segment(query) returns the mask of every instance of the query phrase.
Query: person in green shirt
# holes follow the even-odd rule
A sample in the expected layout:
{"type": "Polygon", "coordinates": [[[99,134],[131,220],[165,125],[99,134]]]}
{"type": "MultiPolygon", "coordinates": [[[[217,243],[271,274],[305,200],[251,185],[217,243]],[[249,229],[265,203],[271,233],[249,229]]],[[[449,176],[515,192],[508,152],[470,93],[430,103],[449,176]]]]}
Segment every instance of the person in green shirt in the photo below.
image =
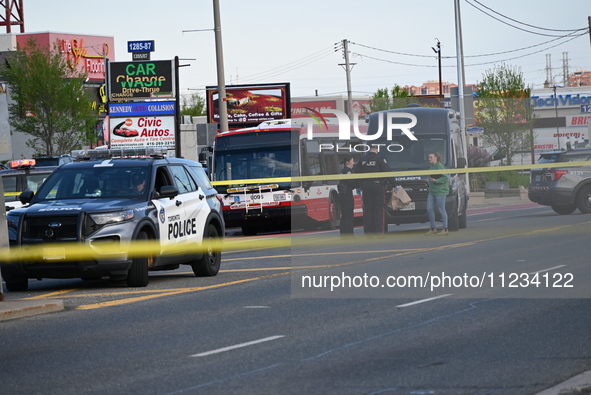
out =
{"type": "MultiPolygon", "coordinates": [[[[430,176],[429,181],[429,194],[427,200],[427,211],[430,224],[430,230],[424,235],[448,235],[448,216],[445,208],[446,198],[449,193],[449,182],[448,175],[444,174],[435,174],[430,176]],[[435,220],[435,215],[434,208],[436,205],[442,218],[443,228],[439,233],[436,231],[435,220]]],[[[438,153],[432,152],[427,156],[430,164],[430,170],[441,170],[445,168],[438,153]]]]}

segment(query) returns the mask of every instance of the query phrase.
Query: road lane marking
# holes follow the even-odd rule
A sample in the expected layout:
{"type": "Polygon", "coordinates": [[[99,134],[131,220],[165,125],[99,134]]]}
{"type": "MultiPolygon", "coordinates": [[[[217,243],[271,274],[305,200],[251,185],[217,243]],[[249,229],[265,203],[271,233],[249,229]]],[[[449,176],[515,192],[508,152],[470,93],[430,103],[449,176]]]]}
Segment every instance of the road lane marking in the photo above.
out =
{"type": "Polygon", "coordinates": [[[238,344],[221,348],[200,353],[191,355],[190,357],[202,357],[224,352],[240,348],[246,347],[257,344],[274,340],[285,337],[285,335],[279,335],[275,336],[272,336],[248,342],[238,344]]]}
{"type": "Polygon", "coordinates": [[[444,294],[438,296],[419,300],[412,302],[411,302],[404,304],[398,305],[395,307],[399,308],[402,308],[424,303],[443,298],[450,296],[454,294],[444,294]]]}
{"type": "Polygon", "coordinates": [[[23,300],[31,300],[40,299],[51,298],[57,295],[62,295],[66,293],[68,293],[79,290],[80,289],[74,288],[72,289],[66,289],[53,292],[32,297],[27,298],[23,298],[23,300]]]}
{"type": "Polygon", "coordinates": [[[171,292],[170,290],[166,291],[162,291],[158,294],[129,298],[106,302],[102,302],[86,305],[80,305],[75,309],[86,310],[128,304],[155,298],[176,295],[178,294],[194,292],[203,290],[223,287],[243,283],[255,281],[268,278],[290,274],[292,272],[285,272],[283,273],[279,273],[247,279],[240,280],[200,287],[182,288],[171,292]]]}
{"type": "Polygon", "coordinates": [[[564,267],[568,266],[566,265],[562,264],[564,265],[560,265],[546,269],[541,269],[543,270],[536,271],[529,273],[530,275],[533,274],[546,272],[551,271],[564,267]]]}

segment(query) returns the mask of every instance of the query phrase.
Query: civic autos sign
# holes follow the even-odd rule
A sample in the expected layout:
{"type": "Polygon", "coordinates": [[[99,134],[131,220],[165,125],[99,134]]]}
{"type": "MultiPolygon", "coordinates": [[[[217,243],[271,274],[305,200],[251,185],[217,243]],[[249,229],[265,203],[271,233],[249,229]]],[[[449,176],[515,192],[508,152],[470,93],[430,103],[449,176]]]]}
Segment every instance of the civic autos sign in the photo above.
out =
{"type": "Polygon", "coordinates": [[[123,62],[112,62],[108,63],[108,92],[110,101],[135,100],[162,98],[171,98],[175,97],[174,82],[174,68],[172,59],[165,61],[145,61],[123,62]]]}

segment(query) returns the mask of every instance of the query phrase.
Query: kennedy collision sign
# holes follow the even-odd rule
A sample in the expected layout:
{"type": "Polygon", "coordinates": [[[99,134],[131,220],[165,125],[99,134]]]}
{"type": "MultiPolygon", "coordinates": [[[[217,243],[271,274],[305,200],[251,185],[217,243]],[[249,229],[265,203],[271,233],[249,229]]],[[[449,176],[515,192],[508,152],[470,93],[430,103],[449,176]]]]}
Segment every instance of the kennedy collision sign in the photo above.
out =
{"type": "Polygon", "coordinates": [[[161,98],[171,98],[175,97],[174,84],[174,69],[172,60],[164,61],[145,61],[123,62],[112,62],[108,63],[108,92],[110,101],[133,100],[137,100],[161,98]]]}
{"type": "Polygon", "coordinates": [[[109,103],[110,125],[110,144],[111,148],[124,148],[153,146],[166,147],[170,149],[175,149],[175,119],[174,115],[175,111],[175,103],[168,101],[154,101],[150,102],[109,103]]]}

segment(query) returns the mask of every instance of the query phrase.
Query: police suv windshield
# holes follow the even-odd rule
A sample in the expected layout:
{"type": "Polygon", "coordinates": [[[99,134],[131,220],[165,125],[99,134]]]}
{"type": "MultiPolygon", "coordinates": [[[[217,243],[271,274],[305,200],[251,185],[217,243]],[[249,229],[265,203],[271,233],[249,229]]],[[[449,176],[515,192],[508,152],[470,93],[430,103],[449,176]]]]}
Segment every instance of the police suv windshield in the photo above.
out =
{"type": "Polygon", "coordinates": [[[149,183],[147,167],[143,166],[131,167],[99,166],[93,167],[80,167],[62,168],[52,174],[42,186],[34,197],[33,201],[90,198],[123,198],[146,199],[149,183]]]}

